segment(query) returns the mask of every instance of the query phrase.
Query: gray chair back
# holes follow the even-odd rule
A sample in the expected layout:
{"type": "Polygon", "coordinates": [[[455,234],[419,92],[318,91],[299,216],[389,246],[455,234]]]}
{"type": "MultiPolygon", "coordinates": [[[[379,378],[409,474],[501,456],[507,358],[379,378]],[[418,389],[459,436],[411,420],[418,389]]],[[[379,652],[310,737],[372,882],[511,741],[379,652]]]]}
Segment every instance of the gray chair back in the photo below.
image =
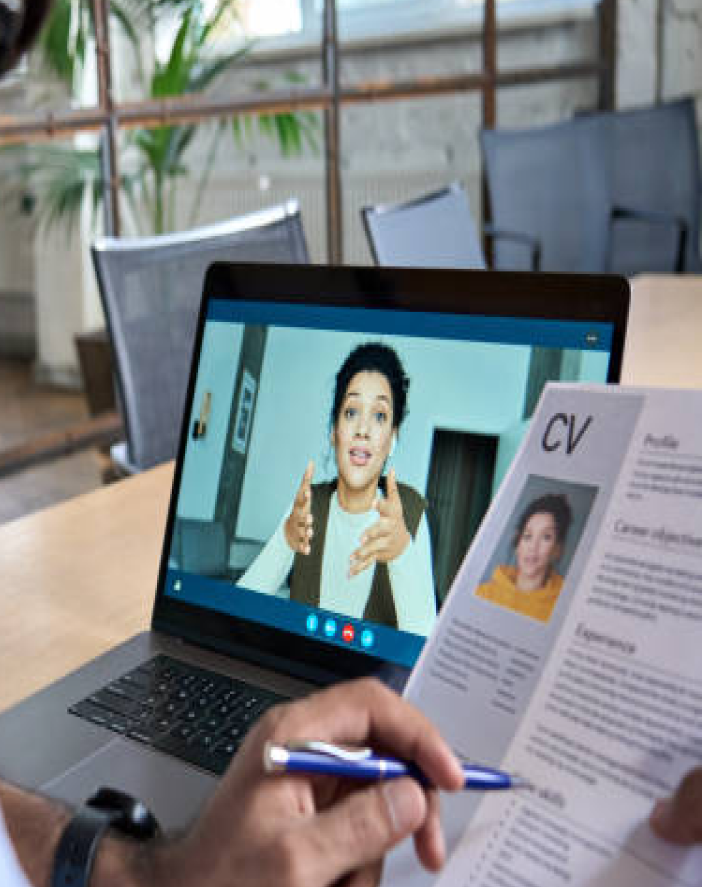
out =
{"type": "Polygon", "coordinates": [[[365,207],[361,211],[365,229],[374,261],[378,265],[420,267],[485,268],[485,263],[467,195],[460,183],[453,183],[440,190],[399,204],[365,207]]]}
{"type": "MultiPolygon", "coordinates": [[[[699,267],[698,248],[700,192],[699,147],[693,100],[685,99],[653,107],[624,111],[581,114],[568,122],[523,130],[483,130],[480,137],[494,228],[522,232],[538,241],[541,255],[540,270],[575,272],[615,272],[620,273],[692,271],[699,267]]],[[[526,259],[518,244],[495,241],[494,263],[497,268],[524,268],[526,259]]]]}
{"type": "MultiPolygon", "coordinates": [[[[583,117],[555,125],[521,130],[482,130],[480,137],[489,195],[492,223],[495,228],[525,233],[537,241],[540,248],[540,270],[582,272],[603,270],[607,254],[608,220],[608,201],[604,178],[598,165],[600,132],[594,121],[583,117]]],[[[499,269],[525,269],[529,267],[529,257],[526,248],[517,242],[496,238],[493,244],[493,266],[499,269]]]]}
{"type": "Polygon", "coordinates": [[[602,115],[607,128],[606,172],[613,205],[618,211],[612,227],[608,270],[629,275],[640,271],[661,272],[677,271],[696,272],[700,270],[699,250],[701,181],[698,135],[694,102],[688,98],[655,106],[602,115]],[[683,250],[675,268],[671,264],[671,258],[679,247],[683,250]],[[678,227],[666,220],[678,219],[678,227]]]}
{"type": "Polygon", "coordinates": [[[118,395],[126,431],[126,472],[140,471],[173,458],[176,454],[197,321],[206,270],[213,261],[239,261],[305,263],[309,261],[298,202],[291,200],[283,205],[253,213],[224,222],[179,233],[137,239],[101,238],[91,247],[113,352],[118,395]]]}

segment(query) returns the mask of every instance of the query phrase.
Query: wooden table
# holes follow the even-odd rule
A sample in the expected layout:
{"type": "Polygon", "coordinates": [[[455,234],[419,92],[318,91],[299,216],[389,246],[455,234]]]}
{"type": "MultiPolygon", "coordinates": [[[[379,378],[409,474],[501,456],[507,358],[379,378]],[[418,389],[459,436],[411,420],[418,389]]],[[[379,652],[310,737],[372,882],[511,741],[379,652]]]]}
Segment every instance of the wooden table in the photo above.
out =
{"type": "MultiPolygon", "coordinates": [[[[34,515],[0,526],[0,706],[1,710],[149,625],[173,468],[169,465],[109,486],[34,515]]],[[[702,278],[642,277],[634,280],[629,330],[623,370],[624,383],[702,387],[702,278]]]]}
{"type": "Polygon", "coordinates": [[[622,383],[640,385],[702,388],[702,276],[641,276],[632,280],[632,298],[622,376],[622,383]]]}
{"type": "Polygon", "coordinates": [[[149,625],[173,470],[170,464],[100,489],[51,508],[0,526],[0,711],[149,625]]]}

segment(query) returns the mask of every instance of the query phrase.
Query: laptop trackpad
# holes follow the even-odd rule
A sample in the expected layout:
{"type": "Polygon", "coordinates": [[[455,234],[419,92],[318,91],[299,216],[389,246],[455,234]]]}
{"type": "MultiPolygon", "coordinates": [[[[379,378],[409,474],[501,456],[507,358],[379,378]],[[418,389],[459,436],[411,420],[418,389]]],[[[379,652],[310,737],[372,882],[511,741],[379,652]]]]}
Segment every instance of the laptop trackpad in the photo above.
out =
{"type": "Polygon", "coordinates": [[[192,821],[217,784],[216,779],[184,763],[143,746],[115,737],[112,741],[41,787],[45,793],[74,805],[81,803],[101,786],[108,786],[122,790],[144,801],[154,813],[164,830],[182,829],[192,821]]]}

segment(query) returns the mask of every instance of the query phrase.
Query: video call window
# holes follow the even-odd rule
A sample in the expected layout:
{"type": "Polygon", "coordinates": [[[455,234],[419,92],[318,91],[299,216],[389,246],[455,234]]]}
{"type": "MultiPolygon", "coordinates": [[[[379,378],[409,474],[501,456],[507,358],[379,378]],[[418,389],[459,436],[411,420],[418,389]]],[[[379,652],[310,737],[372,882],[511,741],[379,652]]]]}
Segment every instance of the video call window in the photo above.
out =
{"type": "Polygon", "coordinates": [[[210,413],[205,433],[189,438],[179,496],[171,566],[218,581],[219,593],[288,602],[423,638],[429,631],[481,519],[522,438],[544,382],[549,379],[606,381],[609,355],[606,350],[418,336],[250,323],[240,324],[209,319],[205,328],[191,424],[197,420],[203,399],[209,397],[210,413]]]}

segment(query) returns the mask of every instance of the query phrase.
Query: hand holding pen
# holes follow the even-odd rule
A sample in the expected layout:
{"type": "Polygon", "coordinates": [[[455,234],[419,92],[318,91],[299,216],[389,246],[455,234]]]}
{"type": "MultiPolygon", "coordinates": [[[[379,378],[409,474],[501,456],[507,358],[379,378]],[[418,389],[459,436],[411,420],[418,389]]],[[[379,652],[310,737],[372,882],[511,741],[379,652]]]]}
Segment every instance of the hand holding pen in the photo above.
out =
{"type": "MultiPolygon", "coordinates": [[[[352,779],[381,780],[410,776],[426,786],[431,784],[416,765],[391,757],[378,755],[368,748],[350,749],[319,741],[305,741],[283,745],[267,743],[264,749],[264,770],[269,773],[292,773],[321,774],[352,779]]],[[[521,777],[492,768],[474,764],[464,764],[462,768],[464,775],[464,790],[490,791],[523,788],[531,788],[530,783],[521,777]]]]}

